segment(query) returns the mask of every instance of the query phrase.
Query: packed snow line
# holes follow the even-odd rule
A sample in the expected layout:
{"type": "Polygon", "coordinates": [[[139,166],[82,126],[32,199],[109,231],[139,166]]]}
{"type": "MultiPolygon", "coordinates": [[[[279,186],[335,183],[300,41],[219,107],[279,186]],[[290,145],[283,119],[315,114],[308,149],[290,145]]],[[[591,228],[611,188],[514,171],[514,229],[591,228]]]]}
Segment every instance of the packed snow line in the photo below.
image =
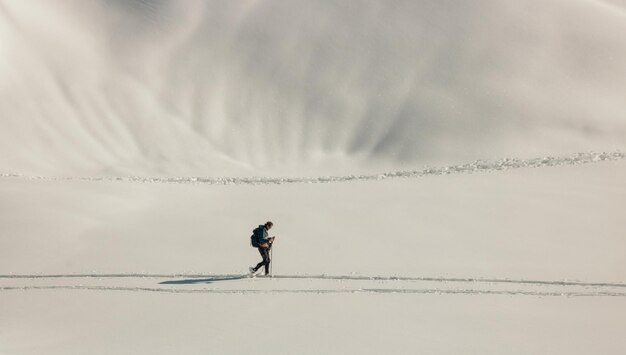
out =
{"type": "Polygon", "coordinates": [[[164,288],[130,287],[88,286],[32,286],[10,287],[0,287],[0,291],[57,290],[73,290],[106,291],[149,292],[164,293],[187,294],[191,293],[222,294],[274,294],[278,293],[287,294],[344,294],[367,293],[406,294],[450,294],[473,295],[496,295],[519,296],[558,297],[626,297],[626,293],[614,292],[545,292],[516,290],[510,291],[480,290],[468,289],[390,289],[370,288],[348,289],[278,289],[270,290],[248,289],[176,289],[164,288]]]}
{"type": "Polygon", "coordinates": [[[584,164],[620,160],[625,157],[626,153],[619,151],[612,152],[597,152],[577,153],[569,156],[553,157],[549,156],[540,158],[526,159],[519,159],[509,158],[493,161],[485,161],[479,160],[471,163],[441,167],[417,169],[366,175],[357,175],[314,177],[171,177],[145,177],[137,176],[115,177],[64,177],[32,176],[16,173],[0,173],[1,178],[19,178],[29,180],[58,181],[69,181],[73,180],[90,181],[119,182],[158,183],[183,184],[230,185],[273,185],[304,183],[327,183],[382,180],[400,178],[417,178],[427,176],[438,176],[454,174],[467,174],[481,172],[492,172],[512,169],[548,167],[584,164]]]}
{"type": "MultiPolygon", "coordinates": [[[[456,278],[434,277],[414,277],[392,276],[373,276],[351,275],[273,275],[272,279],[298,279],[321,280],[377,281],[415,281],[438,282],[477,283],[496,283],[530,285],[566,286],[601,287],[626,288],[626,283],[585,282],[579,281],[558,281],[536,280],[526,280],[483,278],[456,278]]],[[[131,273],[129,274],[52,274],[48,275],[42,274],[4,275],[0,275],[0,279],[34,279],[69,278],[175,278],[179,279],[184,278],[213,281],[244,279],[247,275],[237,274],[224,274],[220,275],[208,274],[160,274],[138,273],[131,273]]]]}

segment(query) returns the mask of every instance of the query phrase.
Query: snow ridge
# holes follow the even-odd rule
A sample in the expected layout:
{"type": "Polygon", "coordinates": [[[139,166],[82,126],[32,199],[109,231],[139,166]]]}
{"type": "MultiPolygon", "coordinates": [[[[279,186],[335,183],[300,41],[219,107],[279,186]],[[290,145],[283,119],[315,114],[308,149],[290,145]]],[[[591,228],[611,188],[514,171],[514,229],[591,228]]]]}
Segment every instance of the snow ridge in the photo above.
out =
{"type": "Polygon", "coordinates": [[[68,181],[77,180],[88,181],[154,183],[184,184],[221,185],[266,185],[328,183],[333,183],[357,181],[372,181],[402,178],[418,178],[426,176],[441,176],[455,174],[465,174],[502,171],[512,169],[551,167],[569,165],[575,165],[622,160],[626,155],[623,151],[615,151],[611,152],[594,152],[578,153],[567,156],[550,156],[528,159],[507,158],[493,161],[478,160],[471,163],[439,167],[426,167],[414,170],[405,170],[375,174],[363,175],[330,176],[314,177],[144,177],[140,176],[110,177],[83,176],[70,177],[31,176],[17,173],[0,173],[0,178],[19,178],[29,180],[58,181],[68,181]]]}

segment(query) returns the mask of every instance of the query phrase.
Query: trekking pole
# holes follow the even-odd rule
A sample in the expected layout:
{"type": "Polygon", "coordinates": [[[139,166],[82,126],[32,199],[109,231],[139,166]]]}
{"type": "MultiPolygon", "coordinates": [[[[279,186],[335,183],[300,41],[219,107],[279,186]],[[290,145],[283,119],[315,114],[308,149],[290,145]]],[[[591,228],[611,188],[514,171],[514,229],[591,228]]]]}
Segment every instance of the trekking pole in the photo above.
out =
{"type": "Polygon", "coordinates": [[[272,242],[272,247],[270,249],[270,276],[273,276],[273,262],[274,264],[273,255],[273,244],[272,242]]]}

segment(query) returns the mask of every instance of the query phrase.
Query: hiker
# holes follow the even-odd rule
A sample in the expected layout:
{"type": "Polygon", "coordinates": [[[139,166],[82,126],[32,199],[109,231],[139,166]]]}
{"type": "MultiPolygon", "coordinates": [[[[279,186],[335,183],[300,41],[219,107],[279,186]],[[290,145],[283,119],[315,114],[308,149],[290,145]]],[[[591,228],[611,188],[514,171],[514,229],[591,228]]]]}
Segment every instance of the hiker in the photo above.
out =
{"type": "Polygon", "coordinates": [[[265,267],[265,275],[269,275],[270,263],[270,250],[275,237],[268,237],[268,230],[273,227],[273,223],[270,220],[263,225],[259,225],[253,232],[251,239],[252,246],[257,247],[263,259],[263,260],[254,267],[249,268],[251,274],[254,274],[260,268],[263,266],[265,267]]]}

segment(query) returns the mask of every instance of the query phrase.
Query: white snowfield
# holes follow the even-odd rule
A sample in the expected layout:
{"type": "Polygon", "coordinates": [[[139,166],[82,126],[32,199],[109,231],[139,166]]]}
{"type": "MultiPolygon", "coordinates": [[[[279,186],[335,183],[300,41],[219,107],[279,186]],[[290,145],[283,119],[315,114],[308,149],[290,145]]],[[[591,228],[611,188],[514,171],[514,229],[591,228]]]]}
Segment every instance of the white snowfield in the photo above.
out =
{"type": "Polygon", "coordinates": [[[623,0],[321,1],[0,0],[0,211],[0,354],[623,354],[626,347],[626,238],[626,4],[623,0]],[[251,230],[269,220],[274,221],[273,277],[248,277],[247,270],[262,258],[249,244],[251,230]]]}
{"type": "Polygon", "coordinates": [[[69,180],[34,180],[12,177],[3,179],[0,190],[6,205],[0,218],[3,228],[0,286],[1,310],[0,346],[6,354],[129,353],[360,353],[471,353],[620,354],[624,346],[623,329],[626,312],[626,276],[624,262],[625,159],[588,164],[440,176],[320,184],[218,185],[69,180]],[[274,278],[244,278],[247,268],[260,260],[258,253],[248,245],[251,229],[270,216],[275,222],[274,278]]]}

